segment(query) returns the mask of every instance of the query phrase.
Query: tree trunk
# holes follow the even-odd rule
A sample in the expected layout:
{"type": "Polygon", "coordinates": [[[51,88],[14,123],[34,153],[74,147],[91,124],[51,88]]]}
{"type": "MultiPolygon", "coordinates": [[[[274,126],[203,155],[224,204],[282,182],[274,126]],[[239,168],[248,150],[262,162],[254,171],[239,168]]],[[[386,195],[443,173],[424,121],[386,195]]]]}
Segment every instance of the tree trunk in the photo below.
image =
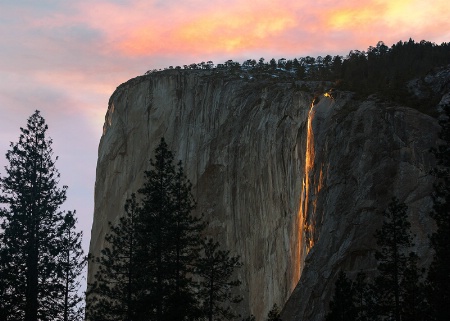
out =
{"type": "Polygon", "coordinates": [[[27,268],[27,282],[25,298],[26,302],[25,307],[25,321],[37,321],[38,319],[38,267],[38,253],[36,241],[36,238],[32,230],[32,235],[29,246],[29,252],[27,258],[26,264],[27,268]]]}

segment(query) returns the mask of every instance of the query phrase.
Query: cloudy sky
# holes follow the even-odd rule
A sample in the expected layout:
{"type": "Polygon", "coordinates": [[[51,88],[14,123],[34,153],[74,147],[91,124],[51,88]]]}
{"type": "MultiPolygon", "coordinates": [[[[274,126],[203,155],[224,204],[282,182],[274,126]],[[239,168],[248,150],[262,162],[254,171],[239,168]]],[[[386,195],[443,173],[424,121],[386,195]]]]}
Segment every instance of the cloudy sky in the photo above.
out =
{"type": "Polygon", "coordinates": [[[93,210],[93,195],[97,149],[109,97],[118,85],[148,70],[211,60],[218,64],[230,59],[242,62],[247,59],[293,58],[309,55],[347,54],[351,49],[364,50],[382,40],[389,46],[400,40],[428,40],[438,44],[450,41],[449,0],[318,0],[314,1],[298,0],[114,0],[67,1],[61,0],[0,0],[0,175],[4,175],[5,155],[11,141],[18,141],[20,127],[26,125],[26,119],[37,109],[41,111],[49,126],[49,134],[54,140],[53,148],[59,159],[56,165],[61,174],[61,183],[69,186],[68,200],[63,208],[77,210],[81,228],[84,232],[84,248],[88,248],[93,210]]]}

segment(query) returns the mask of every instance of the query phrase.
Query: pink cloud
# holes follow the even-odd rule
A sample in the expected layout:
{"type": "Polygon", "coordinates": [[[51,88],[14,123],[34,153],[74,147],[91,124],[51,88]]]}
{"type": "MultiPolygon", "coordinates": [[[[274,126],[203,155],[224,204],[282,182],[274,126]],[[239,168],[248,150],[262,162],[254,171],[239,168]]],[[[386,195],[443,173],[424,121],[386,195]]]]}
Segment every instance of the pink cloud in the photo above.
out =
{"type": "Polygon", "coordinates": [[[246,1],[181,1],[174,4],[155,1],[130,1],[125,4],[116,4],[105,1],[78,5],[76,19],[101,32],[103,37],[103,42],[99,49],[106,54],[118,54],[128,57],[149,57],[153,55],[203,55],[228,53],[234,56],[242,52],[271,51],[303,54],[312,49],[317,52],[317,47],[338,51],[355,49],[362,45],[362,50],[380,40],[384,40],[388,43],[397,41],[410,35],[416,38],[436,38],[445,30],[450,30],[448,21],[442,13],[449,9],[448,1],[438,0],[430,2],[402,0],[398,1],[377,0],[332,2],[324,0],[311,4],[288,2],[261,1],[257,3],[246,1]]]}
{"type": "Polygon", "coordinates": [[[225,2],[213,7],[210,2],[199,2],[194,6],[189,2],[169,8],[156,6],[154,2],[147,3],[135,2],[135,6],[125,8],[121,6],[102,3],[95,5],[94,10],[82,7],[81,11],[85,10],[90,12],[83,16],[84,22],[89,24],[93,28],[99,28],[104,34],[106,43],[122,54],[128,56],[149,56],[154,54],[173,53],[190,53],[194,51],[211,52],[229,52],[233,53],[250,48],[259,48],[263,46],[260,42],[271,36],[279,34],[286,30],[297,26],[296,17],[289,6],[284,6],[268,1],[260,3],[256,6],[240,2],[225,2]],[[123,16],[129,17],[124,21],[123,16]]]}
{"type": "MultiPolygon", "coordinates": [[[[353,0],[341,1],[321,0],[314,3],[262,1],[217,0],[213,1],[199,0],[164,1],[160,0],[100,1],[81,1],[57,6],[44,0],[46,5],[9,5],[2,7],[3,20],[14,26],[14,32],[7,32],[5,28],[0,28],[2,52],[0,62],[2,77],[15,74],[27,80],[15,79],[22,86],[47,87],[69,99],[68,110],[84,110],[90,119],[96,118],[93,127],[102,122],[107,99],[117,85],[150,69],[210,60],[221,62],[230,59],[285,57],[290,58],[308,55],[344,54],[353,49],[363,50],[383,39],[389,46],[400,39],[407,40],[410,36],[416,40],[449,41],[450,23],[446,16],[449,6],[446,0],[422,1],[353,0]]],[[[14,90],[6,89],[11,86],[5,79],[0,85],[4,88],[3,99],[10,102],[15,99],[14,90]]]]}

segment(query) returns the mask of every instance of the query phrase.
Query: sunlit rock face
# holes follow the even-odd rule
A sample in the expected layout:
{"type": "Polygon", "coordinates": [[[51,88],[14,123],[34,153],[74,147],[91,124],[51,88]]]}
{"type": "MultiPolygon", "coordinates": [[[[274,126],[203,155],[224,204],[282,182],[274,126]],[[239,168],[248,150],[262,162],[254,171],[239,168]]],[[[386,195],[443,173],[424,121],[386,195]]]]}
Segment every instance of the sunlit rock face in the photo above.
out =
{"type": "MultiPolygon", "coordinates": [[[[284,307],[282,320],[322,320],[332,293],[334,282],[340,268],[355,274],[362,269],[373,269],[374,231],[381,226],[380,212],[394,195],[408,204],[419,254],[428,257],[427,236],[434,226],[430,218],[432,178],[428,172],[435,162],[428,149],[436,143],[439,127],[434,119],[411,109],[379,102],[374,98],[358,101],[349,93],[334,93],[332,98],[299,90],[301,83],[259,80],[232,79],[203,72],[181,70],[158,73],[136,78],[120,86],[111,97],[99,149],[95,195],[95,207],[90,252],[97,256],[103,247],[109,221],[116,222],[122,213],[125,200],[143,184],[143,171],[149,169],[149,160],[162,135],[177,159],[182,160],[188,177],[193,184],[193,193],[198,203],[196,214],[204,213],[209,225],[207,233],[213,236],[235,255],[240,255],[244,265],[236,275],[242,282],[240,293],[244,299],[238,311],[244,316],[254,313],[257,320],[263,320],[274,303],[284,307]]],[[[92,282],[96,267],[90,264],[87,281],[92,282]]]]}
{"type": "MultiPolygon", "coordinates": [[[[244,316],[252,313],[261,321],[273,304],[283,305],[298,282],[303,256],[301,227],[302,221],[299,216],[300,195],[304,173],[305,136],[308,113],[313,95],[294,88],[291,82],[285,83],[248,81],[239,79],[227,80],[222,77],[206,76],[204,72],[167,71],[132,80],[117,89],[111,97],[99,149],[95,195],[95,208],[90,251],[97,256],[103,246],[108,221],[116,222],[122,213],[125,200],[143,184],[143,171],[149,169],[149,160],[163,135],[177,160],[182,160],[187,175],[193,184],[193,193],[198,205],[195,213],[203,213],[209,224],[208,233],[213,236],[235,255],[240,255],[244,265],[236,275],[242,281],[241,294],[244,299],[238,312],[244,316]]],[[[95,266],[90,265],[88,280],[93,281],[95,266]]]]}

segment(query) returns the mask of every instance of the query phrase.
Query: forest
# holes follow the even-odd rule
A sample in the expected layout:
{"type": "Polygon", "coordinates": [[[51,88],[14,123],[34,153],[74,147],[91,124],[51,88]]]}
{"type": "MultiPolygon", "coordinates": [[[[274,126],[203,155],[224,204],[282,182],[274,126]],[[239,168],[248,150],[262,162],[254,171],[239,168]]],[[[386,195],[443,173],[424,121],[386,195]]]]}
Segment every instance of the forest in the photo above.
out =
{"type": "MultiPolygon", "coordinates": [[[[430,108],[436,105],[438,97],[430,91],[429,96],[419,99],[408,91],[407,82],[412,79],[424,77],[429,73],[438,68],[450,64],[450,43],[437,44],[423,40],[419,42],[410,39],[406,41],[400,41],[389,47],[382,41],[364,51],[358,50],[351,50],[345,57],[340,55],[310,56],[291,59],[281,58],[277,60],[273,58],[269,59],[261,58],[259,60],[249,59],[241,63],[231,60],[216,65],[210,61],[174,67],[170,66],[164,70],[206,70],[212,71],[216,74],[251,80],[271,79],[275,82],[284,81],[310,81],[331,82],[334,89],[353,91],[363,98],[375,93],[380,97],[401,103],[432,115],[437,116],[430,108]]],[[[163,70],[148,70],[146,75],[163,70]]]]}

